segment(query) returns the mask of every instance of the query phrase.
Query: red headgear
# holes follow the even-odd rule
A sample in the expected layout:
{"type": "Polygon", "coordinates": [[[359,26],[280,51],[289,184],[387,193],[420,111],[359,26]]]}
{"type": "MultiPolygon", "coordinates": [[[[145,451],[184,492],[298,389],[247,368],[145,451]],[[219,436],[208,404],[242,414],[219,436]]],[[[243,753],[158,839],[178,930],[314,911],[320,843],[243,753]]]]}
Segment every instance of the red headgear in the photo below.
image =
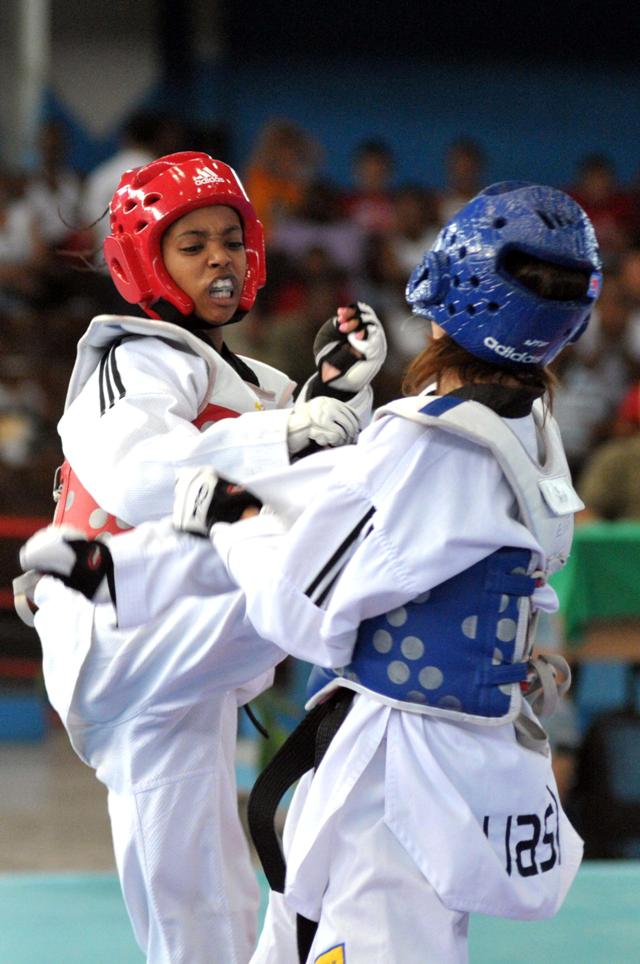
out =
{"type": "Polygon", "coordinates": [[[119,292],[129,303],[138,303],[151,318],[159,317],[151,306],[159,299],[165,299],[186,316],[194,311],[193,300],[176,285],[165,268],[161,252],[161,238],[171,223],[194,209],[211,205],[225,205],[234,209],[241,219],[247,260],[247,268],[238,308],[245,313],[254,303],[258,289],[264,286],[266,278],[266,266],[263,228],[233,168],[205,153],[186,151],[162,157],[144,166],[124,172],[110,205],[110,221],[111,233],[104,241],[104,254],[112,278],[119,292]]]}

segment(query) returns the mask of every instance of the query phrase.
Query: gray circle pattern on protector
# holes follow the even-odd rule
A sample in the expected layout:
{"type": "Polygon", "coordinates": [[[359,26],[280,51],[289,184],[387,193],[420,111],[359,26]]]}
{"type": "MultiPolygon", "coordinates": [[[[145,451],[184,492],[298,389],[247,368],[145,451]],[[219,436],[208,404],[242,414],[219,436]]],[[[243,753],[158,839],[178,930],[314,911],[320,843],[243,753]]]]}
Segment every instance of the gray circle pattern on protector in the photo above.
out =
{"type": "Polygon", "coordinates": [[[379,629],[373,634],[372,641],[373,646],[376,651],[381,654],[385,654],[389,652],[393,645],[393,639],[390,633],[385,630],[379,629]]]}
{"type": "Polygon", "coordinates": [[[513,641],[516,635],[517,627],[515,620],[506,618],[498,620],[497,631],[497,637],[500,641],[505,643],[513,641]]]}
{"type": "Polygon", "coordinates": [[[428,590],[414,598],[411,602],[417,605],[421,605],[429,599],[431,595],[431,590],[428,590]]]}
{"type": "Polygon", "coordinates": [[[104,509],[97,508],[90,514],[89,521],[90,526],[94,529],[98,529],[105,525],[108,519],[108,514],[104,509]]]}
{"type": "Polygon", "coordinates": [[[470,639],[475,639],[477,634],[478,616],[476,615],[470,615],[463,620],[461,628],[464,635],[470,639]]]}
{"type": "Polygon", "coordinates": [[[442,671],[438,668],[434,666],[427,666],[422,669],[419,674],[418,677],[420,685],[426,690],[433,690],[437,689],[442,685],[444,678],[442,671]]]}
{"type": "Polygon", "coordinates": [[[394,660],[387,666],[387,674],[391,682],[400,685],[406,683],[410,676],[410,671],[408,666],[403,662],[399,660],[394,660]]]}
{"type": "Polygon", "coordinates": [[[407,700],[417,703],[427,704],[427,699],[424,693],[420,691],[414,690],[410,690],[406,695],[407,700]]]}
{"type": "Polygon", "coordinates": [[[407,612],[404,607],[400,607],[394,610],[393,610],[386,614],[386,619],[389,624],[394,627],[402,626],[407,620],[407,612]]]}
{"type": "Polygon", "coordinates": [[[65,504],[65,510],[68,511],[74,503],[76,495],[75,491],[72,490],[68,492],[65,504]]]}
{"type": "Polygon", "coordinates": [[[438,703],[438,706],[443,709],[457,710],[461,710],[462,706],[461,702],[456,696],[448,695],[441,698],[438,703]]]}
{"type": "Polygon", "coordinates": [[[407,636],[402,641],[400,647],[403,656],[409,660],[415,660],[419,659],[423,656],[425,647],[422,640],[415,636],[407,636]]]}

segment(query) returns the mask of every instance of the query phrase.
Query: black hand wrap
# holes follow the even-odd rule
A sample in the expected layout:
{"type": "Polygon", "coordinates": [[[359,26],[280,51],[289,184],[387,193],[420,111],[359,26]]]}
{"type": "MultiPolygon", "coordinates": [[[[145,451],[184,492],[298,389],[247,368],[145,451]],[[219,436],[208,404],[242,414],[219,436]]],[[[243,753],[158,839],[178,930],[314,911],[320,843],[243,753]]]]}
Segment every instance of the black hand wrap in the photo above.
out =
{"type": "Polygon", "coordinates": [[[69,587],[79,591],[90,600],[92,600],[104,578],[106,577],[112,600],[115,604],[115,586],[113,560],[110,551],[105,543],[98,541],[68,540],[68,544],[73,550],[76,556],[76,562],[68,576],[55,575],[69,587]]]}
{"type": "Polygon", "coordinates": [[[362,314],[358,304],[352,304],[348,306],[355,311],[353,316],[359,323],[350,334],[339,331],[337,315],[326,321],[317,332],[313,345],[313,351],[319,373],[325,361],[336,368],[339,374],[335,375],[333,379],[323,383],[319,374],[314,380],[312,391],[307,397],[314,397],[321,394],[347,400],[355,393],[331,387],[331,382],[345,374],[360,358],[349,341],[349,335],[359,331],[364,331],[366,336],[367,325],[362,321],[362,314]],[[323,354],[324,349],[331,344],[335,344],[331,350],[323,354]]]}
{"type": "Polygon", "coordinates": [[[207,522],[209,527],[218,522],[232,523],[241,519],[245,510],[251,508],[262,509],[262,502],[249,491],[223,478],[219,478],[214,490],[207,516],[207,522]]]}

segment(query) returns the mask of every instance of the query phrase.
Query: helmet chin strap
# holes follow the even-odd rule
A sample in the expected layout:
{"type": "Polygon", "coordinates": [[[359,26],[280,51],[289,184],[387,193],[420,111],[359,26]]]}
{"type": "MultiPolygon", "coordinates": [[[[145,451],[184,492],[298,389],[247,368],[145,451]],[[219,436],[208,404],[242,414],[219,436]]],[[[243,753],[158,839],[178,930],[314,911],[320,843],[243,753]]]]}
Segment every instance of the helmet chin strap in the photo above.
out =
{"type": "Polygon", "coordinates": [[[248,312],[239,308],[230,319],[222,324],[215,325],[203,319],[194,312],[188,315],[184,315],[172,304],[163,298],[153,303],[153,308],[163,320],[176,325],[194,333],[210,331],[240,322],[248,312]]]}

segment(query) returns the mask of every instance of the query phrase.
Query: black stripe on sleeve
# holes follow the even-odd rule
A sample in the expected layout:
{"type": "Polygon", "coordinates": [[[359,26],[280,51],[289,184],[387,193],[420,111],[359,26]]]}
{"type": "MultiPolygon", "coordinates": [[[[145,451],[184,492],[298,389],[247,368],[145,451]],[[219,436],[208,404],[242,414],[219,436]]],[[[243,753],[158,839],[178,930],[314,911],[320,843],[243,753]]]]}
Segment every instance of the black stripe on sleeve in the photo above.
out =
{"type": "MultiPolygon", "coordinates": [[[[313,593],[318,587],[327,575],[345,554],[353,543],[358,537],[364,527],[375,511],[375,507],[371,507],[364,516],[347,536],[305,591],[306,596],[311,597],[313,593]]],[[[338,573],[336,573],[332,584],[338,573]]]]}
{"type": "Polygon", "coordinates": [[[112,343],[105,352],[100,360],[99,373],[100,413],[102,415],[115,404],[117,390],[117,399],[123,398],[126,393],[125,387],[116,361],[116,348],[125,340],[124,336],[112,343]]]}
{"type": "Polygon", "coordinates": [[[100,407],[100,414],[103,415],[106,410],[106,401],[104,387],[107,373],[106,368],[108,357],[108,352],[104,353],[100,361],[99,372],[99,385],[100,407]]]}
{"type": "MultiPolygon", "coordinates": [[[[313,601],[318,608],[321,608],[334,587],[342,571],[352,556],[356,549],[355,540],[354,540],[347,555],[343,556],[339,565],[327,581],[324,587],[319,592],[317,596],[313,601]]],[[[366,531],[361,531],[361,535],[360,542],[363,542],[372,530],[373,526],[369,525],[366,531]]]]}
{"type": "MultiPolygon", "coordinates": [[[[121,342],[119,341],[113,345],[109,353],[109,364],[114,383],[117,390],[119,399],[123,398],[126,392],[118,367],[116,357],[116,349],[121,342]]],[[[113,406],[114,402],[111,403],[113,406]]]]}
{"type": "Polygon", "coordinates": [[[108,408],[111,408],[114,402],[115,397],[110,375],[109,366],[109,357],[113,348],[110,348],[105,357],[105,364],[103,367],[102,372],[104,380],[104,385],[108,399],[108,408]]]}

